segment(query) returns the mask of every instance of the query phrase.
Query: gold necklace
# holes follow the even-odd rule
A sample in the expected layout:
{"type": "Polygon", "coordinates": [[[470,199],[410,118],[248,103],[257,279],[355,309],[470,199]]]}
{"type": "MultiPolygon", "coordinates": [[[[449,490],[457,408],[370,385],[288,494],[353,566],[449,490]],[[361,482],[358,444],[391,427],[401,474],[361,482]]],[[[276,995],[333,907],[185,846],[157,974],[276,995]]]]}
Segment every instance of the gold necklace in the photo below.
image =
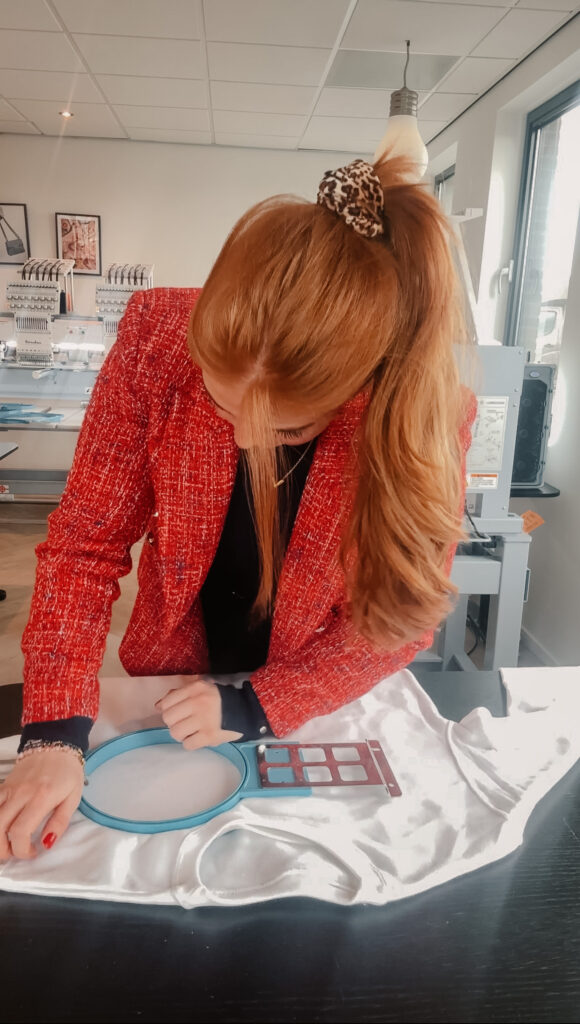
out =
{"type": "Polygon", "coordinates": [[[276,489],[283,484],[293,472],[305,457],[310,449],[313,443],[316,438],[312,438],[307,447],[295,464],[291,468],[281,479],[273,481],[273,485],[276,489]]]}

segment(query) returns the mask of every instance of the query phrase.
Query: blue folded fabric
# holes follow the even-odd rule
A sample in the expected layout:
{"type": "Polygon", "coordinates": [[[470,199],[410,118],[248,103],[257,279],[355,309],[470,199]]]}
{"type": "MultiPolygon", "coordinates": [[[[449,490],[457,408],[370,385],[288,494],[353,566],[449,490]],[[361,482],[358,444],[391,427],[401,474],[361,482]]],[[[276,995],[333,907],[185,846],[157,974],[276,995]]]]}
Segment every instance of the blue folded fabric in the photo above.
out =
{"type": "Polygon", "coordinates": [[[0,406],[0,423],[9,423],[58,422],[63,419],[64,414],[39,410],[37,406],[18,403],[2,403],[0,406]]]}
{"type": "Polygon", "coordinates": [[[10,402],[0,403],[0,412],[23,411],[34,411],[39,408],[33,404],[29,404],[10,402]]]}

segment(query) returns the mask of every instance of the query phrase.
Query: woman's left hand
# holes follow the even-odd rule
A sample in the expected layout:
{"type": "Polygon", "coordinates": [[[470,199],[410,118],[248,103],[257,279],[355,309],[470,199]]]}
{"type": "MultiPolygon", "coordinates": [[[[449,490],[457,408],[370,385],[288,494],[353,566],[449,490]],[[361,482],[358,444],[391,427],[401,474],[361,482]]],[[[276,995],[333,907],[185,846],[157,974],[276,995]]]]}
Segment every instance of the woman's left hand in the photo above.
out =
{"type": "Polygon", "coordinates": [[[191,681],[181,687],[169,690],[165,696],[156,702],[155,706],[160,713],[173,738],[182,743],[185,749],[192,750],[207,746],[216,746],[241,739],[242,733],[221,729],[222,711],[221,698],[218,685],[201,676],[191,676],[191,681]]]}

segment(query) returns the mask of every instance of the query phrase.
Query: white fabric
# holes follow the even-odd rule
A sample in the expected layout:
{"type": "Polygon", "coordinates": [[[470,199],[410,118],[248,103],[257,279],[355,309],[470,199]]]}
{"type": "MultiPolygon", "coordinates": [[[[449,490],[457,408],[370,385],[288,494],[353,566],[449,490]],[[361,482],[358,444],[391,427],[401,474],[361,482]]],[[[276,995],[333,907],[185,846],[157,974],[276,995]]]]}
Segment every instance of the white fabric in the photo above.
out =
{"type": "Polygon", "coordinates": [[[192,751],[185,751],[181,744],[157,744],[124,752],[107,761],[91,774],[89,787],[84,794],[92,806],[101,812],[124,820],[156,822],[188,817],[211,809],[232,795],[241,786],[242,774],[232,762],[209,748],[192,751]]]}
{"type": "MultiPolygon", "coordinates": [[[[444,720],[408,669],[390,676],[359,700],[326,717],[313,720],[290,737],[308,742],[380,739],[402,790],[402,798],[390,799],[381,789],[324,789],[307,798],[248,799],[196,829],[149,835],[127,834],[99,826],[76,812],[67,832],[52,850],[31,861],[9,861],[0,866],[0,888],[41,894],[183,906],[242,904],[295,895],[309,896],[341,904],[381,904],[415,894],[505,856],[521,844],[525,824],[535,804],[580,757],[580,668],[503,670],[508,696],[508,718],[493,718],[486,709],[475,709],[458,724],[444,720]]],[[[169,679],[102,679],[102,711],[91,736],[93,744],[127,731],[162,724],[151,712],[153,701],[170,687],[169,679]]],[[[0,741],[0,773],[7,774],[17,746],[17,738],[0,741]]]]}

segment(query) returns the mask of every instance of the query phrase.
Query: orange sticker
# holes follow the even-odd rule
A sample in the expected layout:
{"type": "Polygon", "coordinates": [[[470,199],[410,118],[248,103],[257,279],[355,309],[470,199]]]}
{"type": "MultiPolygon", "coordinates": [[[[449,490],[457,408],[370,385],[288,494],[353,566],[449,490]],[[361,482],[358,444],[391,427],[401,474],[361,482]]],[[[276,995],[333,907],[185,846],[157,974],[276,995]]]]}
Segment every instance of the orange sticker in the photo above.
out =
{"type": "Polygon", "coordinates": [[[545,522],[541,516],[532,510],[526,510],[522,515],[524,526],[523,525],[524,532],[529,533],[545,522]]]}

